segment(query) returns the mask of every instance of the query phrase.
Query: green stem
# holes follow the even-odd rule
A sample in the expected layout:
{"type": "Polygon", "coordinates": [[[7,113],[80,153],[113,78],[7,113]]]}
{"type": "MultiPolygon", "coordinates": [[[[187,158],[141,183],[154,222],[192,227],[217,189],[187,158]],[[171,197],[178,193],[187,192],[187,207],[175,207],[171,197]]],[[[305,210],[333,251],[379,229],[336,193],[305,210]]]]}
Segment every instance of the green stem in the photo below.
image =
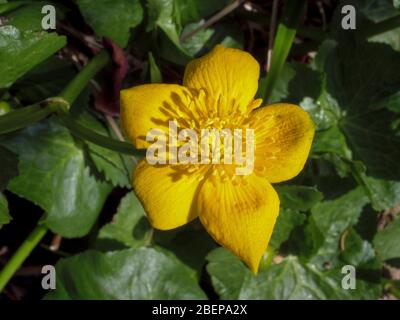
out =
{"type": "Polygon", "coordinates": [[[26,107],[7,113],[6,115],[0,116],[0,134],[4,134],[26,127],[47,117],[58,110],[68,109],[69,107],[76,99],[86,86],[91,79],[106,65],[109,60],[109,56],[106,51],[102,51],[90,61],[63,90],[58,97],[54,97],[28,107],[26,107]]]}
{"type": "Polygon", "coordinates": [[[58,116],[62,121],[65,126],[69,129],[71,133],[77,137],[95,144],[108,149],[121,153],[138,156],[142,155],[143,151],[135,149],[133,145],[129,143],[116,140],[102,135],[80,124],[73,119],[68,113],[64,112],[59,112],[58,116]]]}
{"type": "Polygon", "coordinates": [[[271,61],[271,67],[267,75],[266,82],[266,87],[264,100],[268,102],[284,64],[287,58],[295,37],[298,23],[304,7],[305,0],[291,1],[287,0],[285,9],[282,20],[279,25],[275,40],[271,61]]]}
{"type": "Polygon", "coordinates": [[[61,93],[59,97],[52,97],[34,105],[16,110],[0,117],[0,134],[8,133],[25,127],[31,124],[41,120],[54,113],[57,113],[59,117],[72,134],[87,141],[111,150],[126,154],[138,156],[143,154],[141,151],[135,149],[132,144],[119,141],[97,133],[90,129],[83,126],[75,121],[67,112],[70,106],[75,100],[93,77],[98,72],[105,66],[109,59],[108,52],[102,51],[87,64],[80,72],[65,88],[61,93]]]}
{"type": "MultiPolygon", "coordinates": [[[[132,144],[116,140],[99,134],[88,128],[78,123],[65,112],[62,110],[57,114],[67,128],[69,129],[71,133],[77,137],[95,144],[108,149],[122,153],[136,156],[141,155],[141,151],[135,149],[132,144]]],[[[64,99],[71,104],[73,103],[88,83],[110,60],[108,53],[105,51],[101,51],[98,55],[94,57],[66,87],[60,94],[60,98],[64,99]]]]}
{"type": "Polygon", "coordinates": [[[370,200],[373,201],[374,197],[373,193],[366,182],[365,179],[366,178],[364,170],[355,162],[350,159],[343,159],[345,163],[349,166],[350,171],[353,177],[357,184],[364,188],[365,193],[366,193],[370,200]]]}
{"type": "MultiPolygon", "coordinates": [[[[131,154],[138,154],[132,145],[105,137],[94,132],[71,120],[66,112],[96,73],[100,71],[105,66],[109,60],[109,56],[106,51],[102,51],[87,64],[81,71],[65,88],[61,93],[59,97],[50,98],[34,105],[17,110],[0,117],[0,134],[10,132],[27,126],[46,117],[55,112],[59,115],[61,119],[72,132],[92,142],[111,149],[131,154]]],[[[38,224],[7,263],[0,273],[0,293],[12,277],[32,251],[44,236],[48,229],[44,226],[38,224]]]]}
{"type": "Polygon", "coordinates": [[[64,89],[59,96],[64,99],[71,104],[73,103],[86,86],[91,79],[109,62],[109,56],[107,52],[103,50],[90,61],[79,73],[64,89]]]}
{"type": "Polygon", "coordinates": [[[3,290],[9,281],[15,273],[20,267],[29,255],[44,236],[47,231],[46,227],[41,225],[37,225],[35,229],[33,230],[7,263],[0,273],[0,292],[3,290]]]}
{"type": "Polygon", "coordinates": [[[8,113],[0,117],[0,134],[5,134],[25,127],[48,116],[52,112],[47,109],[44,109],[37,105],[30,106],[15,110],[8,113]]]}
{"type": "Polygon", "coordinates": [[[12,111],[0,117],[0,135],[12,132],[21,129],[39,121],[47,117],[56,111],[61,107],[65,107],[69,105],[66,101],[59,98],[50,98],[39,103],[12,111]]]}

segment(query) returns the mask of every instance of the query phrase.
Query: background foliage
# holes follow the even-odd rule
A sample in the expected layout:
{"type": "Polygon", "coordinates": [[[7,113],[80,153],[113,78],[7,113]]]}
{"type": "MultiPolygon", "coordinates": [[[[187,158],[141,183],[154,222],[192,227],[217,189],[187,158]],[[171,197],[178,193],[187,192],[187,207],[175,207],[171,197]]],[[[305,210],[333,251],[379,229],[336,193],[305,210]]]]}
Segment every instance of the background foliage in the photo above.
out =
{"type": "MultiPolygon", "coordinates": [[[[140,202],[130,190],[130,174],[139,158],[107,149],[74,135],[57,116],[51,116],[26,128],[0,136],[0,266],[5,263],[44,213],[39,222],[50,230],[2,294],[0,299],[42,298],[46,293],[40,288],[40,265],[57,264],[57,289],[46,295],[47,299],[371,299],[399,297],[400,225],[400,43],[399,2],[390,0],[336,1],[307,1],[298,27],[296,39],[268,102],[289,102],[299,104],[311,115],[317,125],[317,131],[310,158],[303,172],[294,181],[276,186],[281,199],[281,212],[260,272],[256,277],[232,254],[216,245],[197,221],[176,230],[165,232],[150,229],[140,202]],[[350,2],[357,7],[357,30],[351,31],[341,29],[341,7],[350,2]],[[355,265],[357,272],[357,290],[343,290],[341,267],[347,264],[355,265]]],[[[272,1],[247,1],[208,27],[198,29],[216,13],[230,5],[232,1],[192,0],[96,0],[52,1],[57,7],[57,31],[48,33],[41,29],[41,7],[49,1],[0,1],[0,115],[58,95],[102,46],[112,51],[112,61],[90,84],[73,104],[71,113],[75,121],[104,136],[119,139],[113,123],[119,121],[114,99],[120,88],[150,82],[180,83],[188,60],[206,53],[217,43],[250,51],[264,67],[266,62],[272,1]]],[[[262,71],[258,96],[265,97],[266,72],[262,71]]],[[[283,16],[282,4],[280,0],[277,16],[283,16]]]]}

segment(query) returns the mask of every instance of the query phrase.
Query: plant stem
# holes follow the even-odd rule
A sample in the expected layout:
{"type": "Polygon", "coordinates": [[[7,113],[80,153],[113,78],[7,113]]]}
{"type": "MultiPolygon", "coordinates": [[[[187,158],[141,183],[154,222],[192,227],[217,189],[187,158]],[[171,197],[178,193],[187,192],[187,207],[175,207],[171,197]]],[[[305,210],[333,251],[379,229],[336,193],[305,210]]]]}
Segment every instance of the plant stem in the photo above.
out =
{"type": "Polygon", "coordinates": [[[5,134],[25,127],[48,116],[52,111],[48,109],[41,108],[38,104],[26,107],[12,111],[0,117],[0,134],[5,134]]]}
{"type": "Polygon", "coordinates": [[[59,96],[64,99],[71,104],[73,103],[86,86],[91,79],[109,62],[109,56],[107,52],[103,50],[90,61],[78,74],[62,91],[59,96]]]}
{"type": "Polygon", "coordinates": [[[47,117],[60,109],[64,108],[68,108],[69,104],[64,100],[60,98],[54,97],[55,98],[50,98],[39,103],[12,111],[0,117],[0,135],[8,133],[26,127],[47,117]]]}
{"type": "Polygon", "coordinates": [[[0,117],[0,134],[4,134],[26,127],[47,117],[53,113],[63,109],[68,109],[69,107],[76,99],[86,86],[89,81],[106,65],[109,60],[109,56],[106,51],[102,51],[91,60],[63,90],[58,97],[54,97],[28,107],[25,107],[8,113],[0,117]]]}
{"type": "Polygon", "coordinates": [[[287,57],[292,46],[296,33],[298,23],[304,7],[305,0],[298,0],[296,1],[287,1],[282,20],[279,24],[278,29],[274,43],[270,69],[267,75],[264,101],[268,102],[287,57]]]}
{"type": "MultiPolygon", "coordinates": [[[[58,110],[58,116],[74,136],[111,150],[126,154],[138,156],[142,154],[142,152],[134,148],[132,144],[110,138],[102,135],[80,124],[70,117],[68,113],[63,110],[58,110]]],[[[103,50],[88,63],[79,73],[64,89],[60,94],[59,97],[67,101],[71,105],[95,75],[109,62],[110,58],[107,52],[103,50]]]]}
{"type": "Polygon", "coordinates": [[[77,137],[95,144],[108,149],[121,153],[138,156],[142,155],[143,151],[135,149],[133,145],[129,143],[113,139],[100,134],[80,124],[70,117],[68,113],[64,112],[59,112],[58,116],[66,127],[70,130],[71,134],[75,135],[77,137]]]}
{"type": "MultiPolygon", "coordinates": [[[[114,119],[114,118],[108,115],[105,115],[105,117],[109,125],[116,135],[121,142],[125,142],[125,138],[124,138],[120,129],[114,119]]],[[[137,159],[133,156],[131,156],[131,158],[135,165],[136,163],[137,165],[137,159]]]]}
{"type": "Polygon", "coordinates": [[[16,271],[18,270],[25,260],[40,241],[44,236],[48,230],[45,226],[41,225],[37,225],[33,231],[29,235],[7,263],[0,273],[0,292],[3,290],[16,271]]]}
{"type": "Polygon", "coordinates": [[[22,128],[41,120],[54,113],[56,113],[73,135],[108,149],[122,153],[137,156],[142,155],[142,151],[136,150],[132,144],[116,140],[98,133],[78,123],[69,115],[68,110],[70,106],[76,99],[92,78],[98,72],[105,66],[109,59],[107,51],[102,51],[89,62],[80,72],[65,88],[58,97],[52,97],[34,105],[16,110],[0,117],[0,134],[8,133],[22,128]]]}
{"type": "MultiPolygon", "coordinates": [[[[109,54],[105,51],[101,51],[98,55],[93,58],[65,88],[58,97],[50,98],[34,105],[17,110],[0,117],[0,134],[10,132],[27,126],[33,123],[43,119],[53,113],[57,113],[64,123],[76,134],[85,137],[89,140],[102,146],[132,154],[136,154],[136,150],[130,144],[111,139],[98,134],[84,127],[70,119],[67,113],[69,106],[73,103],[89,82],[109,61],[109,54]]],[[[44,236],[48,229],[42,225],[37,225],[7,263],[0,273],[0,293],[12,277],[32,251],[44,236]]]]}
{"type": "Polygon", "coordinates": [[[187,33],[182,35],[180,41],[184,42],[198,32],[209,27],[224,17],[243,4],[244,0],[234,0],[234,1],[218,12],[203,24],[198,27],[195,29],[187,33]]]}

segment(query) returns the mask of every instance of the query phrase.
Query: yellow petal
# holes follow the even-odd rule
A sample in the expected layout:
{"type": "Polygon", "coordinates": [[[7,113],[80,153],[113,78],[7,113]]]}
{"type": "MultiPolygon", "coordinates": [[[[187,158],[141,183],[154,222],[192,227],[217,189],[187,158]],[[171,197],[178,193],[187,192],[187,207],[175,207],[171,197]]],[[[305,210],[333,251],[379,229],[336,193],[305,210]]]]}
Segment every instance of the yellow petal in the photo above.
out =
{"type": "Polygon", "coordinates": [[[303,168],[309,154],[315,130],[315,126],[310,117],[303,109],[295,105],[281,103],[283,104],[274,104],[261,108],[257,109],[252,113],[249,126],[254,129],[255,137],[255,169],[256,173],[265,177],[269,182],[274,183],[285,181],[297,176],[303,168]]]}
{"type": "Polygon", "coordinates": [[[199,185],[199,177],[196,173],[189,173],[182,170],[183,166],[179,165],[174,166],[168,165],[151,165],[147,163],[146,159],[142,159],[136,168],[133,175],[133,187],[145,210],[152,226],[157,229],[164,230],[169,230],[184,225],[198,216],[193,206],[193,202],[199,185]]]}
{"type": "Polygon", "coordinates": [[[187,66],[185,71],[183,85],[197,90],[204,89],[210,99],[209,102],[216,111],[218,110],[220,116],[224,116],[238,109],[242,111],[247,111],[248,106],[252,101],[257,91],[260,68],[258,63],[249,53],[236,49],[226,48],[218,44],[211,52],[201,57],[190,62],[187,66]]]}
{"type": "Polygon", "coordinates": [[[146,148],[150,144],[145,141],[146,135],[151,129],[161,129],[168,135],[168,121],[176,119],[181,120],[187,116],[182,111],[190,104],[191,98],[189,91],[185,88],[181,86],[172,84],[146,84],[126,89],[121,91],[121,120],[124,131],[130,141],[138,148],[146,148]]]}
{"type": "Polygon", "coordinates": [[[213,238],[220,244],[230,250],[244,261],[254,273],[257,273],[260,260],[266,249],[273,230],[274,225],[279,212],[279,199],[277,194],[270,184],[264,179],[253,174],[242,178],[237,178],[242,182],[236,185],[230,180],[223,181],[220,177],[210,176],[204,183],[199,191],[198,204],[199,216],[202,223],[213,238]]]}

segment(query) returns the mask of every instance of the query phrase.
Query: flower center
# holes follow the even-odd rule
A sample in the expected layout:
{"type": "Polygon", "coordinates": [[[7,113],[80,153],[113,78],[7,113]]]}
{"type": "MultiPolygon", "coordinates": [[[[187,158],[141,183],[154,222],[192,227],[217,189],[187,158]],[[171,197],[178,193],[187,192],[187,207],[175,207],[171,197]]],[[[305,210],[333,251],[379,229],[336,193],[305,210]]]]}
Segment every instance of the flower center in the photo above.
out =
{"type": "Polygon", "coordinates": [[[222,180],[236,180],[235,176],[245,176],[254,171],[254,153],[255,149],[254,132],[249,121],[250,112],[260,105],[261,100],[255,100],[244,110],[238,106],[234,100],[227,102],[220,95],[218,98],[207,96],[204,90],[194,91],[189,91],[187,97],[176,96],[173,100],[177,107],[166,106],[161,110],[170,118],[168,129],[167,145],[168,163],[174,165],[182,174],[189,173],[197,173],[200,181],[207,175],[217,176],[222,180]]]}

